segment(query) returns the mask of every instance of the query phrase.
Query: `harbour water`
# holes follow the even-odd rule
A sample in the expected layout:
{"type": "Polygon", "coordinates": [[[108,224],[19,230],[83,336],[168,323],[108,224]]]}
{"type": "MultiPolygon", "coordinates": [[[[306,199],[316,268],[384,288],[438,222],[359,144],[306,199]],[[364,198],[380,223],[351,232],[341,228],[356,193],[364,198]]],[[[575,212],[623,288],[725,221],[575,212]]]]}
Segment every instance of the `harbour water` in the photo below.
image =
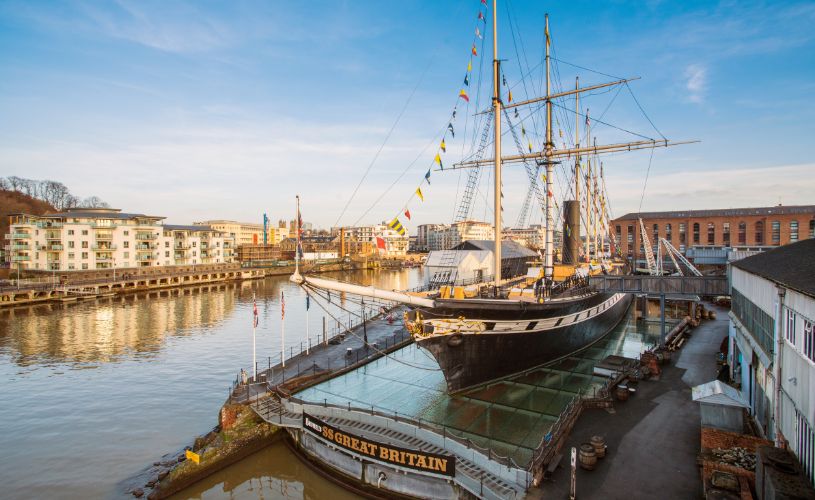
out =
{"type": "MultiPolygon", "coordinates": [[[[0,444],[4,465],[0,469],[3,498],[104,498],[125,496],[128,480],[166,453],[175,452],[217,424],[217,412],[226,397],[230,382],[240,368],[252,366],[252,297],[256,297],[260,319],[257,331],[257,355],[260,366],[280,357],[281,291],[286,301],[286,349],[297,351],[306,338],[304,293],[284,276],[255,281],[229,284],[210,291],[187,287],[181,295],[151,296],[133,295],[66,306],[46,305],[0,310],[0,429],[0,444]]],[[[275,445],[201,483],[187,493],[198,498],[234,497],[345,498],[345,492],[305,468],[285,447],[275,445]]],[[[411,288],[422,280],[421,268],[392,271],[365,271],[336,275],[341,279],[395,289],[411,288]]],[[[310,312],[312,340],[322,328],[322,310],[312,305],[310,312]]]]}

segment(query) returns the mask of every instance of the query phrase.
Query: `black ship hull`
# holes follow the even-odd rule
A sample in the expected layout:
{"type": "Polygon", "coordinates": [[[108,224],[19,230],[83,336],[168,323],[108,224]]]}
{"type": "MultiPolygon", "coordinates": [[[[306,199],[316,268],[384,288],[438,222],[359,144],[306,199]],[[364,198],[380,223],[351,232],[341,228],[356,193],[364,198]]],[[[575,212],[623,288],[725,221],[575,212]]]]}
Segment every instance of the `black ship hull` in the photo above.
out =
{"type": "Polygon", "coordinates": [[[419,309],[419,316],[425,325],[423,334],[415,336],[419,346],[428,350],[438,362],[444,374],[449,392],[458,392],[535,367],[560,358],[591,345],[614,329],[625,315],[631,302],[631,294],[594,293],[588,296],[541,304],[507,301],[451,300],[431,309],[419,309]]]}

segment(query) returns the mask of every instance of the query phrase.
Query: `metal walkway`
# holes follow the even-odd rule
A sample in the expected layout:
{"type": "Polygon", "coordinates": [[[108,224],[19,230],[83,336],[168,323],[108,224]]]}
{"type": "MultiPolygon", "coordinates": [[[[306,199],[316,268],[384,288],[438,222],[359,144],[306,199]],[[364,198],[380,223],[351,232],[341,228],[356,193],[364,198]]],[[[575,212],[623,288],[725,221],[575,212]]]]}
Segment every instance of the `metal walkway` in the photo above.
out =
{"type": "Polygon", "coordinates": [[[599,291],[638,294],[653,296],[667,295],[674,296],[713,296],[730,294],[727,276],[661,276],[639,275],[599,275],[589,277],[589,285],[599,291]]]}

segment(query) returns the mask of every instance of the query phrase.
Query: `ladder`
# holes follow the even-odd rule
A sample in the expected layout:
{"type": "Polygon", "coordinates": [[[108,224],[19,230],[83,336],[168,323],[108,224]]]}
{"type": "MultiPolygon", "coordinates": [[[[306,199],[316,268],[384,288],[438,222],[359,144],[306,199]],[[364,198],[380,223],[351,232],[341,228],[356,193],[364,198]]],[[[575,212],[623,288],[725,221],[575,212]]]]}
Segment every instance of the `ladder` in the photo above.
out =
{"type": "Polygon", "coordinates": [[[646,229],[642,218],[638,218],[641,230],[642,240],[643,245],[647,263],[648,270],[650,275],[658,275],[659,271],[657,267],[653,251],[650,240],[648,237],[646,229]]]}

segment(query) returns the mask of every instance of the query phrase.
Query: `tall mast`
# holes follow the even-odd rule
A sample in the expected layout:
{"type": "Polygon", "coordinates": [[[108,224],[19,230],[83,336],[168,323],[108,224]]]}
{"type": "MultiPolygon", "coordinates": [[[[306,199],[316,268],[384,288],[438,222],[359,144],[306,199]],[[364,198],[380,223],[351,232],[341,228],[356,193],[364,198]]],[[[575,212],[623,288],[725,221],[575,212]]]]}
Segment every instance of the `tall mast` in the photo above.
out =
{"type": "Polygon", "coordinates": [[[500,62],[498,58],[497,15],[497,0],[493,0],[493,53],[494,93],[493,97],[494,119],[494,155],[495,185],[494,189],[495,247],[494,253],[495,281],[496,286],[500,285],[502,260],[501,255],[502,226],[501,215],[501,194],[502,190],[501,171],[501,112],[500,89],[500,62]]]}
{"type": "MultiPolygon", "coordinates": [[[[575,199],[579,205],[581,202],[581,186],[582,178],[581,174],[580,155],[576,155],[575,170],[575,199]]],[[[580,118],[579,97],[580,93],[579,92],[575,94],[575,147],[576,149],[580,147],[580,133],[579,128],[580,118]]],[[[575,89],[579,91],[579,77],[576,77],[576,84],[575,89]]],[[[572,228],[573,232],[576,229],[578,238],[580,237],[580,228],[572,228]]]]}
{"type": "Polygon", "coordinates": [[[550,44],[549,23],[548,12],[545,19],[546,58],[545,56],[546,74],[546,141],[544,153],[544,159],[546,171],[546,234],[544,268],[544,274],[546,278],[551,280],[553,277],[554,250],[553,191],[552,183],[553,175],[553,170],[552,157],[554,146],[552,139],[552,108],[551,93],[550,70],[550,44]]]}
{"type": "MultiPolygon", "coordinates": [[[[592,168],[591,155],[589,155],[587,161],[587,166],[585,179],[586,185],[586,237],[584,243],[584,250],[586,261],[590,263],[590,242],[593,229],[593,221],[592,217],[593,207],[593,202],[591,188],[591,172],[592,168]]],[[[590,126],[587,122],[586,131],[587,129],[587,141],[591,144],[590,126]]],[[[586,117],[588,117],[589,110],[587,109],[586,117]]]]}

